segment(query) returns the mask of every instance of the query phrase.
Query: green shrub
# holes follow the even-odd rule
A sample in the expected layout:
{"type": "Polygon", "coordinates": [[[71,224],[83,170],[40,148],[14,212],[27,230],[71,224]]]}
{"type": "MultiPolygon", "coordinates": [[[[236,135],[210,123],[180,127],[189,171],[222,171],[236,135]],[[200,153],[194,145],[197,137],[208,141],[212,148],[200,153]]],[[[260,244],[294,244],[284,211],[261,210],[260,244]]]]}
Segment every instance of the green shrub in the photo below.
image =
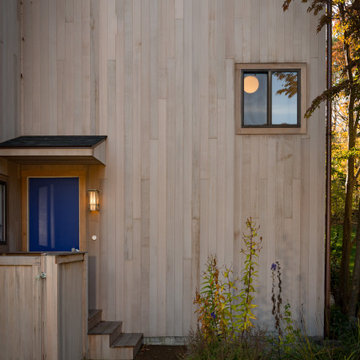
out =
{"type": "Polygon", "coordinates": [[[255,295],[254,282],[258,275],[257,266],[257,261],[261,247],[261,236],[258,240],[258,228],[250,218],[246,222],[248,233],[243,235],[244,246],[241,251],[245,257],[240,279],[238,279],[230,268],[226,268],[221,272],[218,266],[216,256],[209,256],[206,266],[206,269],[202,276],[201,290],[196,292],[194,303],[197,307],[196,312],[198,316],[198,325],[204,339],[211,343],[214,338],[224,340],[234,338],[253,327],[253,322],[256,318],[252,310],[257,306],[253,303],[255,295]],[[239,291],[237,283],[241,283],[242,287],[239,291]]]}
{"type": "Polygon", "coordinates": [[[227,329],[229,318],[229,308],[230,306],[225,295],[225,285],[223,280],[219,278],[220,273],[215,256],[210,256],[207,261],[206,270],[203,275],[202,287],[200,292],[196,292],[196,296],[194,302],[198,307],[196,311],[198,315],[198,322],[203,337],[210,342],[216,337],[222,337],[226,338],[227,334],[227,329]]]}
{"type": "Polygon", "coordinates": [[[305,329],[300,329],[293,319],[290,303],[282,301],[282,271],[279,261],[274,262],[271,267],[272,285],[271,297],[272,303],[272,314],[274,318],[275,333],[270,335],[255,328],[254,301],[256,292],[254,286],[257,276],[258,259],[262,239],[258,237],[258,229],[251,219],[246,221],[247,233],[243,235],[243,243],[244,265],[238,276],[229,268],[220,269],[215,256],[209,256],[206,265],[206,269],[202,275],[201,289],[196,294],[195,301],[198,324],[197,330],[190,334],[189,340],[188,351],[184,358],[191,360],[283,360],[360,360],[360,324],[349,321],[337,308],[332,308],[331,327],[332,334],[336,341],[315,341],[307,336],[305,329]]]}
{"type": "Polygon", "coordinates": [[[214,339],[210,343],[200,330],[190,334],[190,341],[188,347],[188,351],[185,357],[188,360],[255,360],[268,359],[268,357],[264,356],[267,352],[264,334],[253,330],[248,331],[245,335],[240,335],[233,337],[230,339],[214,339]]]}

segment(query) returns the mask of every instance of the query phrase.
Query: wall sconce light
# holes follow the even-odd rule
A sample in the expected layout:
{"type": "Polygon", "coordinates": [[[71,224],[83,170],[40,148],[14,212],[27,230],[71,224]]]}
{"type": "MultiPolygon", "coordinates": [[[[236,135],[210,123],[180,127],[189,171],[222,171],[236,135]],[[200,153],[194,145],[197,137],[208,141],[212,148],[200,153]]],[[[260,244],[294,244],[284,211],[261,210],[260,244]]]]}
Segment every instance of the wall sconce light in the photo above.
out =
{"type": "Polygon", "coordinates": [[[99,211],[99,190],[94,189],[90,189],[88,190],[89,198],[89,210],[92,211],[99,211]]]}

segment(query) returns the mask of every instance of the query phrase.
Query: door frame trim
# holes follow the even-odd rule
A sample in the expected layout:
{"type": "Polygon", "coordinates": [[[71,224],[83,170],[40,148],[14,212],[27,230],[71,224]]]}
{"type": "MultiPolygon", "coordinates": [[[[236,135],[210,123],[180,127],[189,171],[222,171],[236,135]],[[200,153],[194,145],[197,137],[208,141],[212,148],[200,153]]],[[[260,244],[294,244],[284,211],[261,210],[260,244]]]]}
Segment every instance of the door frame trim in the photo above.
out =
{"type": "Polygon", "coordinates": [[[22,251],[29,252],[28,225],[28,179],[33,177],[44,178],[62,178],[75,177],[79,179],[79,251],[87,251],[86,232],[86,183],[87,167],[85,166],[61,165],[26,165],[21,168],[22,208],[22,243],[21,245],[22,251]]]}

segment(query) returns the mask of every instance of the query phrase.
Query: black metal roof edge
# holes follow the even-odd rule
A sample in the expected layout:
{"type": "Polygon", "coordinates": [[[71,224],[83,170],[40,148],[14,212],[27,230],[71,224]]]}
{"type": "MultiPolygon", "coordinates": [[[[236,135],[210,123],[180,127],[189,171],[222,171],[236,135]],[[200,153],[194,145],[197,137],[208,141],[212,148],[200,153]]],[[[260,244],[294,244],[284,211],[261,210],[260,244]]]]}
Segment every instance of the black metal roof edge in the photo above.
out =
{"type": "Polygon", "coordinates": [[[48,135],[37,135],[33,136],[21,136],[8,140],[4,142],[0,143],[0,148],[84,148],[93,147],[100,144],[107,139],[107,135],[48,135]]]}

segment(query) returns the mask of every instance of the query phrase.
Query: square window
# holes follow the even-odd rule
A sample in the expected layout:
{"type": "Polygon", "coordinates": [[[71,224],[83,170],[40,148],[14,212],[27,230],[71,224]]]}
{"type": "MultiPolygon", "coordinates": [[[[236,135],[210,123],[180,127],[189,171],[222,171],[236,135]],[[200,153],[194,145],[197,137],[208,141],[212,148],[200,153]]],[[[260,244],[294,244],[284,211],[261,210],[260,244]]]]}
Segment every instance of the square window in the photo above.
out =
{"type": "Polygon", "coordinates": [[[305,64],[236,64],[235,73],[236,80],[235,83],[235,107],[237,134],[297,134],[306,132],[306,122],[303,116],[306,106],[305,100],[306,96],[305,91],[305,64]]]}
{"type": "Polygon", "coordinates": [[[0,181],[0,244],[5,244],[6,242],[6,183],[2,181],[0,181]]]}
{"type": "Polygon", "coordinates": [[[242,71],[242,93],[243,99],[242,103],[243,123],[243,127],[268,127],[281,126],[285,127],[290,126],[299,127],[299,105],[300,101],[299,92],[300,83],[299,78],[299,70],[278,70],[274,71],[270,70],[262,71],[242,71]]]}

